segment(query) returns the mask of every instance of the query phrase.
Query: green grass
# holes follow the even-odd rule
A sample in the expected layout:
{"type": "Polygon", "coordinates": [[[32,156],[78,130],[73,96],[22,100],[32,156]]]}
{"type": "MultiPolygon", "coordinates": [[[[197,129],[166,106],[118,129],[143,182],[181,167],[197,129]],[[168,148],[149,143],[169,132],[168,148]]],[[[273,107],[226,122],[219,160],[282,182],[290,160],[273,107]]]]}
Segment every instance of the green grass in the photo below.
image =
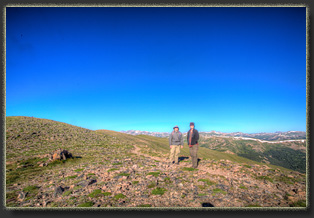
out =
{"type": "Polygon", "coordinates": [[[104,192],[103,195],[105,196],[109,196],[113,193],[109,192],[104,192]]]}
{"type": "Polygon", "coordinates": [[[37,188],[39,187],[32,185],[27,187],[26,187],[22,190],[25,192],[30,192],[31,193],[39,189],[37,188]]]}
{"type": "Polygon", "coordinates": [[[249,189],[243,185],[240,185],[239,188],[244,189],[249,189]]]}
{"type": "Polygon", "coordinates": [[[214,191],[213,192],[214,194],[218,193],[227,194],[227,192],[222,190],[223,189],[216,188],[212,190],[214,191]]]}
{"type": "Polygon", "coordinates": [[[205,183],[210,186],[216,184],[216,183],[208,179],[200,179],[197,181],[201,181],[205,183]]]}
{"type": "Polygon", "coordinates": [[[77,190],[81,188],[84,188],[80,185],[76,186],[72,189],[74,190],[77,190]]]}
{"type": "Polygon", "coordinates": [[[166,179],[165,177],[163,181],[167,184],[168,184],[172,183],[171,179],[168,177],[166,177],[166,179]]]}
{"type": "Polygon", "coordinates": [[[65,177],[65,179],[72,179],[77,177],[77,175],[75,175],[71,176],[65,177]]]}
{"type": "Polygon", "coordinates": [[[90,201],[83,203],[78,205],[77,207],[92,207],[94,203],[90,201]]]}
{"type": "Polygon", "coordinates": [[[183,168],[182,169],[182,170],[187,171],[195,171],[199,170],[195,168],[185,167],[183,168]]]}
{"type": "Polygon", "coordinates": [[[273,179],[267,176],[259,176],[257,177],[256,178],[256,179],[261,180],[265,180],[269,181],[273,183],[273,179]]]}
{"type": "Polygon", "coordinates": [[[152,175],[156,177],[158,177],[160,174],[159,170],[158,172],[150,172],[146,175],[152,175]]]}
{"type": "Polygon", "coordinates": [[[261,207],[261,205],[257,204],[250,204],[246,206],[244,207],[261,207]]]}
{"type": "Polygon", "coordinates": [[[146,187],[151,188],[152,188],[156,186],[156,183],[154,182],[152,182],[146,187]]]}
{"type": "Polygon", "coordinates": [[[118,194],[113,197],[118,200],[118,199],[127,197],[123,194],[121,193],[118,194]]]}
{"type": "Polygon", "coordinates": [[[136,207],[152,207],[152,205],[150,204],[141,204],[136,207]]]}
{"type": "Polygon", "coordinates": [[[286,176],[278,176],[280,177],[276,177],[275,180],[279,182],[283,182],[287,184],[293,184],[298,181],[294,178],[293,178],[286,176]]]}
{"type": "Polygon", "coordinates": [[[206,196],[208,194],[204,193],[199,193],[198,196],[206,196]]]}
{"type": "Polygon", "coordinates": [[[113,165],[122,165],[122,163],[120,162],[116,163],[111,164],[113,165]]]}
{"type": "Polygon", "coordinates": [[[23,189],[24,192],[28,192],[28,193],[25,199],[26,201],[31,199],[35,197],[37,195],[39,187],[32,185],[30,186],[28,186],[23,189]]]}
{"type": "Polygon", "coordinates": [[[109,172],[110,172],[118,170],[117,168],[112,168],[108,170],[106,171],[109,172]]]}
{"type": "Polygon", "coordinates": [[[122,173],[118,174],[118,176],[129,176],[131,174],[127,173],[122,173]]]}
{"type": "Polygon", "coordinates": [[[73,192],[70,190],[66,191],[61,195],[64,196],[68,196],[73,192]]]}
{"type": "Polygon", "coordinates": [[[80,168],[73,171],[78,172],[85,170],[83,168],[80,168]]]}
{"type": "Polygon", "coordinates": [[[291,203],[291,204],[288,205],[291,207],[306,207],[306,201],[304,200],[299,200],[299,201],[291,203]]]}
{"type": "Polygon", "coordinates": [[[140,182],[138,181],[132,181],[132,184],[138,184],[140,182]]]}
{"type": "Polygon", "coordinates": [[[204,190],[205,189],[205,185],[198,185],[199,189],[204,190]]]}
{"type": "Polygon", "coordinates": [[[102,190],[98,189],[95,190],[88,195],[90,197],[94,198],[98,197],[102,197],[103,195],[102,190]]]}
{"type": "Polygon", "coordinates": [[[88,173],[87,175],[89,176],[94,175],[96,174],[94,173],[88,173]]]}
{"type": "Polygon", "coordinates": [[[157,187],[156,189],[152,190],[151,194],[156,195],[163,195],[167,190],[163,188],[157,187]]]}

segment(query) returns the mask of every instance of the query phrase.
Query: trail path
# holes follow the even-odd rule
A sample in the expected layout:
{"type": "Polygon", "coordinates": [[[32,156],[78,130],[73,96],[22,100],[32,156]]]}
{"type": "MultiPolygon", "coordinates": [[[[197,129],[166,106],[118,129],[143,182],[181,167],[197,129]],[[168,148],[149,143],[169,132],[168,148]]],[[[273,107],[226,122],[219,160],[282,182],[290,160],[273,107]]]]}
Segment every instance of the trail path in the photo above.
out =
{"type": "MultiPolygon", "coordinates": [[[[198,166],[198,174],[203,174],[208,173],[214,175],[223,176],[227,178],[235,178],[235,174],[228,172],[225,171],[220,169],[216,170],[211,169],[207,166],[200,163],[198,166]]],[[[144,156],[158,161],[165,162],[165,163],[169,161],[167,158],[163,158],[154,156],[147,155],[149,154],[141,153],[140,150],[141,148],[135,145],[132,145],[136,148],[130,152],[135,154],[144,156]]],[[[170,167],[177,170],[183,167],[190,167],[191,163],[183,162],[182,161],[178,164],[180,165],[171,165],[170,167]]]]}
{"type": "Polygon", "coordinates": [[[143,153],[140,152],[140,148],[138,146],[134,145],[132,145],[136,148],[135,149],[131,151],[131,152],[135,154],[144,156],[158,161],[166,162],[167,160],[164,158],[157,157],[155,156],[151,156],[147,154],[143,153]]]}

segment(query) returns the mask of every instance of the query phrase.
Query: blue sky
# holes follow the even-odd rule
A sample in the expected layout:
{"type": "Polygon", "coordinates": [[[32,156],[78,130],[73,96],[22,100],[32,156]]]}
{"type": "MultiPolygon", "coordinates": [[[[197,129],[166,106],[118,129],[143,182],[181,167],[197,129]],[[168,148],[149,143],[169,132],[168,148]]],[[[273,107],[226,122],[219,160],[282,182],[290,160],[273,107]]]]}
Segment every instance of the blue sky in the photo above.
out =
{"type": "Polygon", "coordinates": [[[302,7],[287,7],[205,8],[143,8],[102,8],[8,7],[6,13],[6,116],[31,116],[64,122],[93,130],[106,129],[119,131],[133,129],[152,131],[172,131],[173,125],[179,125],[181,131],[189,130],[189,122],[195,122],[197,129],[201,131],[243,132],[252,133],[296,130],[306,131],[306,9],[302,7]]]}

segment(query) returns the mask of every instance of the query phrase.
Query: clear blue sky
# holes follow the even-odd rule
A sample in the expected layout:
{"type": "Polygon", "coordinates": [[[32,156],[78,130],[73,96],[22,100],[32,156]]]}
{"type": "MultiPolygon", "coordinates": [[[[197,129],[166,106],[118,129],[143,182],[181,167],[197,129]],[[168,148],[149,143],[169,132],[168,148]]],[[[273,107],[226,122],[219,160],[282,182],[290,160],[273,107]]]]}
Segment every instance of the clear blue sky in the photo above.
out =
{"type": "Polygon", "coordinates": [[[119,131],[132,129],[171,132],[174,125],[179,125],[181,131],[189,130],[189,122],[193,121],[199,131],[245,132],[249,133],[297,130],[306,131],[306,9],[284,7],[236,8],[60,8],[56,7],[40,8],[6,8],[6,116],[31,116],[64,122],[93,130],[106,129],[119,131]]]}

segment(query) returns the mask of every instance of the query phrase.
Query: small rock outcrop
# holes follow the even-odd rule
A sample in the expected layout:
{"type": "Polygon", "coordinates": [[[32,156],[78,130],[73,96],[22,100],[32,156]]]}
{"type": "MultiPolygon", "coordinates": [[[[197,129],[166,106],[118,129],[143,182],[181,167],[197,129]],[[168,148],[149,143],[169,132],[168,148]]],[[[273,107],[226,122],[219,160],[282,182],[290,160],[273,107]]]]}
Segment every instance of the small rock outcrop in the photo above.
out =
{"type": "Polygon", "coordinates": [[[61,149],[61,148],[57,150],[53,152],[53,153],[50,158],[50,160],[65,160],[69,158],[72,158],[73,157],[71,153],[68,151],[64,149],[61,149]]]}

